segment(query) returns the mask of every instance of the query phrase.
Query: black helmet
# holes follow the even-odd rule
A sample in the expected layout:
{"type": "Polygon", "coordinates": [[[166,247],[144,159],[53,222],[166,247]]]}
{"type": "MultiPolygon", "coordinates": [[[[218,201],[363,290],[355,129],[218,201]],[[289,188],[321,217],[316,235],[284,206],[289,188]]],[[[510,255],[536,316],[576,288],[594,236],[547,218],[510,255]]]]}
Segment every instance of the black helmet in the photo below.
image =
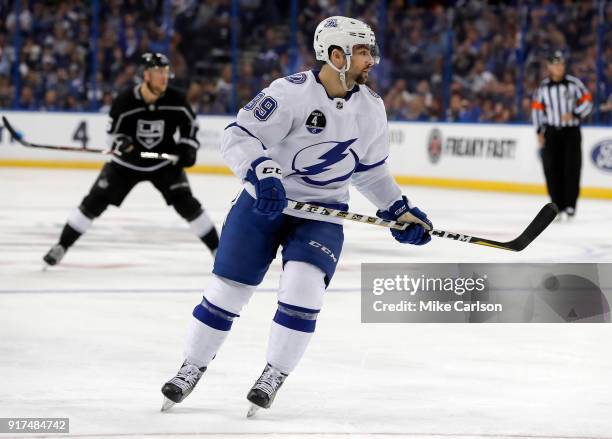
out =
{"type": "Polygon", "coordinates": [[[562,50],[556,50],[550,54],[547,58],[547,61],[552,64],[565,63],[565,58],[562,50]]]}
{"type": "Polygon", "coordinates": [[[166,55],[158,52],[157,53],[147,52],[142,55],[140,64],[142,69],[145,70],[150,68],[163,67],[169,67],[170,63],[166,55]]]}

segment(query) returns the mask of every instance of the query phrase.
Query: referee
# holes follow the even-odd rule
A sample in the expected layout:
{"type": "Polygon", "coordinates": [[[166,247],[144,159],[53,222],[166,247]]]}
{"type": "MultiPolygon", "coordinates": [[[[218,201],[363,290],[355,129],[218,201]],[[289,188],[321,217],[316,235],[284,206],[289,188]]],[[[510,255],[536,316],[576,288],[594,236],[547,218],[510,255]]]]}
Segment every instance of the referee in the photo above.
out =
{"type": "Polygon", "coordinates": [[[579,79],[565,73],[565,61],[562,51],[558,50],[548,57],[547,68],[549,76],[544,80],[536,91],[532,103],[532,119],[537,131],[539,144],[542,149],[542,161],[549,195],[559,209],[558,219],[573,218],[576,211],[576,204],[579,193],[581,166],[581,142],[580,121],[588,116],[592,109],[592,96],[579,79]]]}

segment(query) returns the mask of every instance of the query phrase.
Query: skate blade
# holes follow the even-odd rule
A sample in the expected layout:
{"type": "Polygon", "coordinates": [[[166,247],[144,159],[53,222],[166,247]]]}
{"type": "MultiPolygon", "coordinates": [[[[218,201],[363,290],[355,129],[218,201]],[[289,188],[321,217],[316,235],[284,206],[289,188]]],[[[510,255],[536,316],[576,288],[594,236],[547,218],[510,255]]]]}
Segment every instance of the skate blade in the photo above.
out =
{"type": "Polygon", "coordinates": [[[161,408],[161,412],[165,412],[167,411],[175,405],[176,403],[165,397],[161,408]]]}
{"type": "Polygon", "coordinates": [[[250,418],[254,416],[260,408],[259,406],[252,404],[251,405],[247,413],[247,418],[250,418]]]}

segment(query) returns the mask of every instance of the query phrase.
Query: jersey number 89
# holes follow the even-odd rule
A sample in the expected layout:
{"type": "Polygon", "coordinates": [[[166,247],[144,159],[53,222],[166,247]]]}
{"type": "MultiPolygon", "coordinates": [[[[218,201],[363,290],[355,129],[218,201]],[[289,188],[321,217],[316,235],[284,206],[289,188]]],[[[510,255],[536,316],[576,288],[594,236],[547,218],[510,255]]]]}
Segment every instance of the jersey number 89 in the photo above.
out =
{"type": "Polygon", "coordinates": [[[263,121],[267,120],[274,112],[277,108],[278,104],[276,100],[270,96],[265,96],[264,93],[260,93],[248,103],[243,110],[250,111],[254,109],[253,114],[258,120],[263,121]]]}

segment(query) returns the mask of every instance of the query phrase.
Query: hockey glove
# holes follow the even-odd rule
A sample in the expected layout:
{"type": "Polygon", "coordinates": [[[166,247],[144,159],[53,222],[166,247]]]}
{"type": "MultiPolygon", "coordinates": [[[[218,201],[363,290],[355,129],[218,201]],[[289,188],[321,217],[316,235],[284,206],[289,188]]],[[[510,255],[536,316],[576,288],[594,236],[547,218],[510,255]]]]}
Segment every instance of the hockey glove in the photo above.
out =
{"type": "Polygon", "coordinates": [[[194,165],[196,161],[197,149],[189,145],[183,144],[178,144],[180,153],[179,155],[179,159],[176,165],[183,168],[190,167],[194,165]]]}
{"type": "Polygon", "coordinates": [[[404,195],[401,200],[396,201],[389,209],[384,211],[378,210],[376,215],[382,219],[413,223],[404,230],[390,229],[393,237],[401,243],[406,243],[416,245],[423,245],[427,243],[431,240],[431,236],[428,231],[433,229],[433,226],[427,217],[428,216],[416,207],[412,207],[407,199],[404,195]]]}
{"type": "Polygon", "coordinates": [[[122,158],[127,159],[138,156],[138,152],[135,146],[134,146],[132,138],[130,136],[122,134],[117,134],[113,140],[111,151],[115,155],[122,158]]]}
{"type": "Polygon", "coordinates": [[[253,205],[255,212],[265,215],[269,215],[272,219],[278,216],[286,208],[288,204],[284,187],[282,183],[282,171],[279,165],[272,160],[266,157],[260,157],[251,163],[251,168],[247,171],[246,180],[253,184],[256,194],[256,199],[253,205]]]}

